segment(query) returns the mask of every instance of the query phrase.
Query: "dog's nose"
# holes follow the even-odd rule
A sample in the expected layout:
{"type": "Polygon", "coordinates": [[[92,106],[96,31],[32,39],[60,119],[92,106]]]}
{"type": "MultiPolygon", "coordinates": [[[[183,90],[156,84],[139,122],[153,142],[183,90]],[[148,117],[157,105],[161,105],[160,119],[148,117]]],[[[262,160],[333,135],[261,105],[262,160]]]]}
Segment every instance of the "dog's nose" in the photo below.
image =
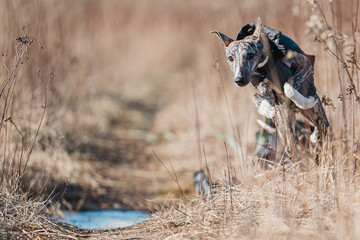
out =
{"type": "Polygon", "coordinates": [[[234,77],[234,83],[238,86],[245,86],[247,83],[245,79],[245,77],[234,77]]]}

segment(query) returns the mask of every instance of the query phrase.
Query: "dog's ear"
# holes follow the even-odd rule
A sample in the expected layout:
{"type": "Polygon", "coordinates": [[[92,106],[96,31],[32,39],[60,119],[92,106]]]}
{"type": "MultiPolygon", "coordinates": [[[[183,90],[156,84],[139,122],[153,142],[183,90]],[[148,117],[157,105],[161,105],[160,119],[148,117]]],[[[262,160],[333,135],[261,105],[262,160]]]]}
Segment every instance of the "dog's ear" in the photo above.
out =
{"type": "Polygon", "coordinates": [[[256,24],[256,28],[252,36],[253,38],[253,40],[260,40],[262,29],[262,25],[260,17],[259,16],[256,24]]]}
{"type": "Polygon", "coordinates": [[[261,19],[262,18],[258,17],[256,25],[259,26],[263,25],[262,24],[261,19]]]}
{"type": "Polygon", "coordinates": [[[216,33],[219,39],[220,38],[224,43],[225,47],[227,47],[231,44],[230,43],[234,41],[234,40],[230,38],[218,31],[212,31],[209,33],[216,33]]]}

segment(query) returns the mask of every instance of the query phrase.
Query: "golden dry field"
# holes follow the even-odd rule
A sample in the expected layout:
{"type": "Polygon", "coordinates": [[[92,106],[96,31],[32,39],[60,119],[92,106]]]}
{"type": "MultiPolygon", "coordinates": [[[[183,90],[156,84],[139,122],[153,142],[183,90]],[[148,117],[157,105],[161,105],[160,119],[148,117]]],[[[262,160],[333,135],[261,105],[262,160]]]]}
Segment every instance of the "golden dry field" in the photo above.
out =
{"type": "Polygon", "coordinates": [[[0,239],[306,239],[358,239],[360,234],[360,189],[359,160],[360,118],[359,49],[360,45],[359,0],[246,0],[204,1],[156,0],[150,1],[132,0],[61,0],[1,0],[0,5],[0,50],[1,54],[0,81],[0,239]],[[320,165],[316,164],[313,156],[300,152],[298,161],[286,167],[280,162],[272,168],[262,168],[254,155],[256,144],[255,133],[260,130],[255,119],[262,119],[252,101],[252,97],[256,90],[251,84],[243,88],[234,87],[232,74],[228,66],[221,41],[209,31],[218,30],[234,39],[244,24],[257,21],[258,16],[265,25],[279,30],[294,40],[308,54],[315,55],[315,83],[331,126],[320,153],[320,165]],[[126,209],[148,210],[152,212],[148,220],[138,225],[107,231],[88,231],[75,228],[56,219],[65,210],[126,209]],[[219,183],[209,199],[195,194],[193,173],[201,169],[219,183]]]}

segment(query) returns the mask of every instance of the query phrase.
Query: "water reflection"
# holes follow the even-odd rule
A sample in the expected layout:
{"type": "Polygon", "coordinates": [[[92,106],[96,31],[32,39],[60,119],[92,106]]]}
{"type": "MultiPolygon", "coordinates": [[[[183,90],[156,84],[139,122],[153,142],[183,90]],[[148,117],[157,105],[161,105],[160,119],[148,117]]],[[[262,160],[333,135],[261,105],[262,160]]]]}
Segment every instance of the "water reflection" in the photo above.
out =
{"type": "Polygon", "coordinates": [[[122,227],[130,226],[140,222],[145,221],[148,217],[150,213],[146,211],[120,210],[93,210],[91,211],[67,212],[65,214],[64,221],[77,227],[85,229],[108,229],[122,227]]]}

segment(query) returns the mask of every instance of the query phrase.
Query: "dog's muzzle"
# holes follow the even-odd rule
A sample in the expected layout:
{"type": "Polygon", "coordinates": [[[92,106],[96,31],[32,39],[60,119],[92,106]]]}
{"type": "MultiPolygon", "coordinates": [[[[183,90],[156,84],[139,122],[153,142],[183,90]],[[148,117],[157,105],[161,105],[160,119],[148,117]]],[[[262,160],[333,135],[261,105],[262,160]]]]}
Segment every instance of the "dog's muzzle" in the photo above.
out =
{"type": "Polygon", "coordinates": [[[250,82],[246,79],[245,78],[245,77],[234,77],[234,81],[235,85],[241,87],[245,86],[250,82]]]}

